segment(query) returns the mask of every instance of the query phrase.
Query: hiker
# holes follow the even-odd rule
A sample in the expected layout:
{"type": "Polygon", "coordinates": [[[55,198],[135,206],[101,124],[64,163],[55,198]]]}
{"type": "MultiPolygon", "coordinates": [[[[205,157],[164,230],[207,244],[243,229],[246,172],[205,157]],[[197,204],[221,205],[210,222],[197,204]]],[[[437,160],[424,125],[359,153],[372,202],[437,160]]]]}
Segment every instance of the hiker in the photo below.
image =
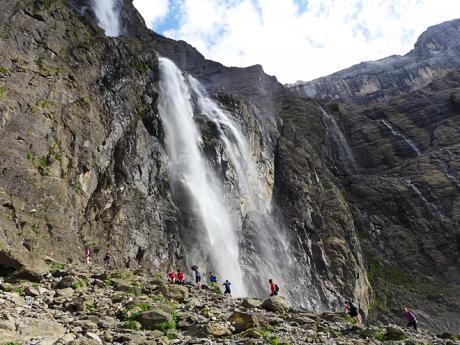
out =
{"type": "Polygon", "coordinates": [[[92,254],[93,254],[90,248],[86,248],[85,251],[85,260],[87,265],[90,266],[92,262],[92,254]]]}
{"type": "Polygon", "coordinates": [[[227,279],[224,284],[223,284],[225,288],[224,292],[224,296],[227,297],[232,297],[231,294],[231,284],[227,279]]]}
{"type": "Polygon", "coordinates": [[[177,272],[177,283],[183,285],[185,284],[185,273],[183,272],[179,269],[177,272]]]}
{"type": "Polygon", "coordinates": [[[177,275],[175,271],[173,271],[168,273],[168,281],[171,283],[175,283],[177,279],[177,275]]]}
{"type": "Polygon", "coordinates": [[[200,272],[199,271],[199,267],[197,265],[193,265],[191,269],[195,272],[195,280],[197,289],[200,289],[201,287],[201,279],[202,277],[200,272]]]}
{"type": "Polygon", "coordinates": [[[410,310],[406,307],[404,307],[403,310],[403,316],[407,323],[406,327],[413,327],[416,332],[417,330],[417,322],[415,314],[412,310],[410,310]]]}
{"type": "Polygon", "coordinates": [[[214,273],[210,272],[209,271],[209,275],[210,287],[215,287],[217,283],[217,277],[214,273]]]}
{"type": "Polygon", "coordinates": [[[269,279],[270,288],[271,294],[270,292],[270,296],[274,296],[278,295],[279,289],[278,285],[274,283],[272,279],[269,279]]]}
{"type": "Polygon", "coordinates": [[[344,312],[351,316],[353,318],[359,323],[361,323],[360,316],[358,310],[358,308],[350,301],[345,301],[344,306],[344,312]]]}
{"type": "Polygon", "coordinates": [[[104,263],[104,267],[106,268],[110,267],[111,256],[109,252],[107,252],[104,257],[103,259],[104,263]]]}

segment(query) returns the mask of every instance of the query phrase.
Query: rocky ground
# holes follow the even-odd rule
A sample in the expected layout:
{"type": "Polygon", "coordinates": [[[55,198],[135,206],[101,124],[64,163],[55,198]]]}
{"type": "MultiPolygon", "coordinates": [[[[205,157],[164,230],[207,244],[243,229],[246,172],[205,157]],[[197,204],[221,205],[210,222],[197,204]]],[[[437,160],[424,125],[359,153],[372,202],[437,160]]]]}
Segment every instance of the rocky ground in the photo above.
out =
{"type": "Polygon", "coordinates": [[[383,342],[390,344],[460,344],[458,336],[449,334],[435,335],[423,330],[415,332],[392,325],[371,326],[354,324],[350,318],[339,312],[324,313],[319,315],[303,310],[290,308],[282,297],[273,297],[264,301],[250,298],[225,298],[219,289],[210,289],[205,286],[202,290],[197,290],[190,284],[183,286],[168,284],[164,279],[126,270],[108,270],[95,266],[88,268],[83,264],[65,265],[50,260],[51,273],[36,281],[3,279],[0,288],[0,344],[227,344],[301,344],[310,343],[333,344],[377,344],[383,342]]]}

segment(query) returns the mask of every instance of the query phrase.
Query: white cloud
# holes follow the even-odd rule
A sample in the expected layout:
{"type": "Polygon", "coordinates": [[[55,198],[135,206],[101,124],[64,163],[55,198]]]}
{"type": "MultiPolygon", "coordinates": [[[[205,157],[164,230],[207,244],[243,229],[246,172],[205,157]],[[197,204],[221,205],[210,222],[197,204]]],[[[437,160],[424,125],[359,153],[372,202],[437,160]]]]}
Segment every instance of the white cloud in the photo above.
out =
{"type": "MultiPolygon", "coordinates": [[[[298,80],[308,80],[329,74],[362,61],[379,59],[394,54],[404,54],[410,50],[418,36],[429,26],[460,16],[460,7],[457,0],[307,0],[212,0],[171,0],[177,7],[177,23],[174,29],[162,33],[169,37],[185,40],[196,48],[208,58],[230,66],[246,66],[261,63],[268,74],[276,75],[281,82],[292,82],[298,80]],[[303,2],[303,12],[299,6],[303,2]]],[[[166,0],[136,1],[140,3],[163,6],[166,0]]],[[[138,7],[144,16],[151,18],[151,14],[138,7]]],[[[150,23],[162,19],[158,14],[150,23]]]]}
{"type": "Polygon", "coordinates": [[[156,22],[163,19],[168,13],[169,9],[169,0],[134,0],[133,3],[134,5],[142,15],[148,26],[150,27],[156,22]]]}

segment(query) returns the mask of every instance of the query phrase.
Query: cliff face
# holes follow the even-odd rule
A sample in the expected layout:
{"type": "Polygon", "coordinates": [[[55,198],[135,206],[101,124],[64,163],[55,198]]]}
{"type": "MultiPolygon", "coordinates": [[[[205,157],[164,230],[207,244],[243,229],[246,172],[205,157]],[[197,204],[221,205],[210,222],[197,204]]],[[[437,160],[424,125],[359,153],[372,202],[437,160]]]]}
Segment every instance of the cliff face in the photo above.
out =
{"type": "MultiPolygon", "coordinates": [[[[430,84],[423,80],[424,88],[410,92],[414,85],[390,89],[391,80],[381,93],[392,100],[370,102],[374,96],[352,103],[315,101],[293,93],[264,72],[261,66],[230,68],[206,59],[186,42],[177,42],[148,31],[130,1],[122,2],[122,38],[107,38],[94,23],[88,1],[74,0],[67,2],[3,2],[0,20],[0,117],[1,147],[0,212],[1,274],[26,274],[37,276],[48,268],[39,260],[47,255],[62,261],[81,261],[84,245],[94,248],[101,254],[110,249],[116,264],[160,272],[189,264],[187,225],[194,221],[172,193],[165,131],[159,115],[159,73],[158,54],[174,61],[178,67],[199,80],[208,89],[217,104],[239,124],[250,145],[251,157],[263,182],[262,191],[270,203],[278,226],[269,225],[273,242],[281,232],[286,233],[294,257],[278,259],[292,280],[282,287],[304,305],[316,310],[337,308],[345,298],[356,298],[363,312],[390,318],[399,313],[400,302],[416,307],[423,325],[439,329],[458,329],[458,242],[459,203],[457,186],[458,151],[458,77],[455,71],[430,84]],[[374,290],[369,289],[368,276],[374,290]]],[[[203,135],[203,150],[234,198],[238,199],[238,183],[214,124],[197,111],[194,115],[203,135]]],[[[445,58],[455,45],[450,38],[443,42],[443,30],[419,40],[420,56],[413,61],[443,61],[445,70],[455,69],[455,61],[445,58]],[[434,39],[443,52],[427,56],[434,39]]],[[[243,197],[233,205],[242,225],[241,247],[249,266],[256,263],[258,242],[256,225],[250,223],[243,197]]],[[[325,84],[336,90],[335,78],[325,84]]]]}
{"type": "Polygon", "coordinates": [[[1,152],[1,227],[2,249],[8,252],[17,260],[23,260],[33,254],[49,255],[63,261],[80,259],[84,246],[95,246],[101,253],[108,250],[117,251],[116,260],[119,265],[124,265],[165,268],[181,260],[181,247],[178,242],[178,224],[176,210],[170,199],[167,165],[168,161],[162,146],[163,132],[158,116],[154,111],[157,100],[156,85],[158,76],[156,55],[151,48],[133,40],[111,40],[87,18],[79,16],[61,2],[24,2],[8,1],[2,3],[1,20],[2,25],[0,82],[2,90],[0,110],[1,152]]]}
{"type": "Polygon", "coordinates": [[[421,309],[419,313],[433,327],[458,328],[458,317],[459,271],[459,190],[460,110],[458,101],[460,84],[459,61],[460,20],[454,20],[430,28],[419,38],[413,51],[402,57],[397,56],[357,65],[329,76],[305,83],[300,82],[289,88],[305,96],[318,97],[339,125],[357,165],[357,172],[343,184],[360,235],[360,239],[368,267],[368,273],[375,295],[372,307],[376,311],[375,315],[390,314],[396,311],[396,305],[411,303],[421,309]]]}

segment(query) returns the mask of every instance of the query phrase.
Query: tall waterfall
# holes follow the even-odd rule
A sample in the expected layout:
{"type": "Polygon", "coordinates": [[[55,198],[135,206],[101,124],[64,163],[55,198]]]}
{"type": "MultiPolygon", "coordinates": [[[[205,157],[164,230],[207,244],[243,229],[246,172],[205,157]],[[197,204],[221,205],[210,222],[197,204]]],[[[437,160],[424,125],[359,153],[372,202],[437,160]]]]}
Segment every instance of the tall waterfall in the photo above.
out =
{"type": "Polygon", "coordinates": [[[160,88],[160,101],[159,105],[160,115],[166,127],[166,140],[171,162],[171,181],[174,195],[182,210],[191,210],[189,216],[193,221],[188,225],[187,232],[184,237],[188,261],[201,267],[212,269],[224,274],[233,284],[235,296],[246,294],[239,258],[238,234],[235,230],[236,222],[233,218],[225,198],[224,186],[206,160],[201,150],[202,137],[194,120],[194,112],[189,85],[190,77],[186,76],[168,59],[160,58],[161,83],[160,88]]]}
{"type": "Polygon", "coordinates": [[[241,126],[231,115],[224,111],[211,99],[198,81],[183,73],[170,61],[160,57],[160,66],[161,76],[159,110],[166,129],[166,142],[171,161],[171,182],[175,201],[182,213],[184,226],[183,237],[189,264],[198,264],[202,267],[215,271],[224,279],[229,279],[233,284],[235,295],[248,295],[262,297],[268,295],[268,279],[272,278],[283,286],[291,279],[292,263],[289,246],[282,229],[271,216],[271,197],[264,188],[250,146],[241,126]],[[198,123],[199,119],[213,125],[217,130],[217,138],[223,149],[220,163],[203,154],[204,139],[199,129],[198,123]],[[235,181],[226,183],[222,175],[222,165],[235,172],[235,181]],[[223,159],[228,162],[228,166],[222,163],[223,159]]]}
{"type": "Polygon", "coordinates": [[[120,5],[118,0],[92,0],[92,6],[95,14],[97,18],[98,24],[105,32],[107,36],[116,37],[120,35],[120,26],[121,28],[120,19],[120,5]]]}

